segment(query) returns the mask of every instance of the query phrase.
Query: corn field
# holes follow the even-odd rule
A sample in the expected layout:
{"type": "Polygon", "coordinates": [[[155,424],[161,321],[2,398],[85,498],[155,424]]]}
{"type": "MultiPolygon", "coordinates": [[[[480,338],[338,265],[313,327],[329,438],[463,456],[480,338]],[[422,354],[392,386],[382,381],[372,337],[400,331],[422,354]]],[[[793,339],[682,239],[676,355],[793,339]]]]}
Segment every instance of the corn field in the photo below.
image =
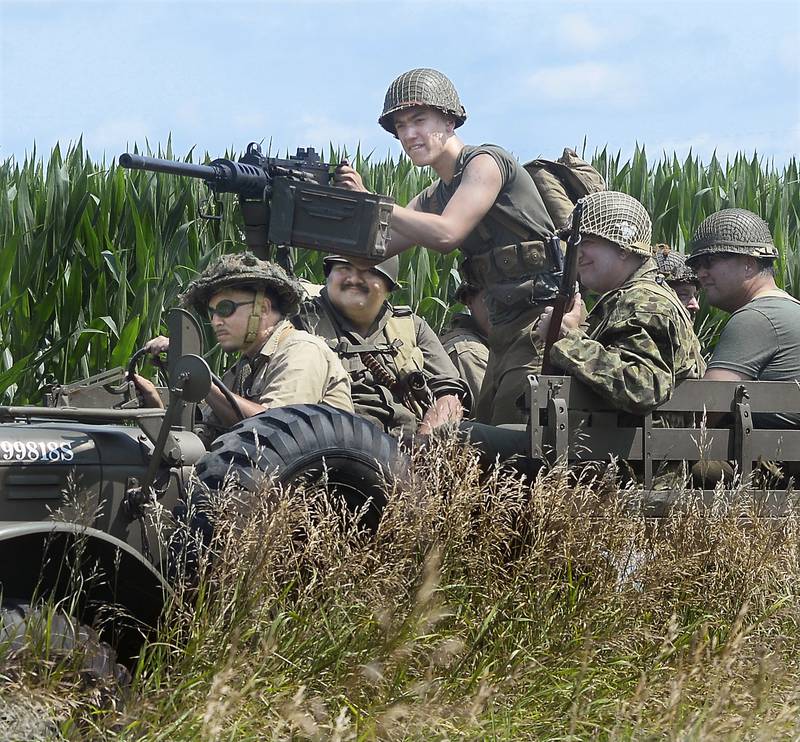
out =
{"type": "MultiPolygon", "coordinates": [[[[79,140],[64,151],[57,145],[45,160],[35,152],[21,164],[11,158],[0,164],[0,235],[0,402],[38,402],[43,387],[50,382],[74,380],[126,362],[137,347],[160,331],[164,311],[175,305],[180,288],[219,254],[243,247],[241,220],[232,197],[225,200],[222,221],[206,221],[199,216],[208,198],[203,182],[168,175],[125,171],[112,162],[94,162],[79,140]]],[[[717,209],[735,206],[750,209],[768,220],[781,256],[777,270],[779,284],[796,296],[800,294],[800,267],[797,250],[800,215],[800,186],[796,159],[781,167],[741,155],[723,163],[714,158],[708,164],[691,155],[683,161],[667,156],[652,163],[641,148],[626,162],[605,148],[590,158],[612,189],[625,191],[643,202],[654,220],[654,240],[683,249],[697,224],[717,209]]],[[[394,294],[394,302],[410,304],[438,330],[450,316],[449,298],[458,282],[457,257],[416,249],[401,256],[402,289],[394,294]]],[[[357,150],[352,160],[370,190],[391,195],[402,205],[432,181],[431,172],[415,168],[406,158],[377,161],[357,150]]],[[[322,254],[295,250],[294,261],[299,276],[322,280],[322,254]]],[[[712,337],[719,315],[704,308],[698,322],[712,337]]],[[[151,154],[176,160],[170,141],[151,154]]],[[[190,151],[182,160],[204,162],[211,158],[190,151]]],[[[343,152],[331,146],[328,161],[338,162],[343,152]]]]}

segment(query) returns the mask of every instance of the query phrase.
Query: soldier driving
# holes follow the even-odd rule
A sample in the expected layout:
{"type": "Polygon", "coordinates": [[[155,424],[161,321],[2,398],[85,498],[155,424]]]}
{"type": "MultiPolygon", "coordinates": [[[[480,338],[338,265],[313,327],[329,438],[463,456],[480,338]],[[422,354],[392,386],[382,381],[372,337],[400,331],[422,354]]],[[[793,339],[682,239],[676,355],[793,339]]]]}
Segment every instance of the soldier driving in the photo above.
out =
{"type": "MultiPolygon", "coordinates": [[[[605,191],[591,194],[583,199],[583,211],[579,227],[581,240],[578,246],[578,272],[582,285],[601,296],[586,318],[587,328],[583,328],[583,307],[578,293],[571,309],[563,317],[559,340],[553,344],[550,360],[554,365],[583,382],[623,411],[639,415],[647,414],[670,397],[677,381],[699,377],[704,369],[700,346],[686,309],[663,279],[652,256],[650,219],[643,206],[627,194],[605,191]]],[[[552,310],[547,307],[537,330],[543,341],[547,336],[552,310]]]]}
{"type": "MultiPolygon", "coordinates": [[[[525,414],[516,404],[529,374],[538,372],[541,366],[541,345],[532,341],[532,329],[543,308],[554,299],[558,288],[556,259],[548,254],[544,240],[555,228],[534,182],[510,153],[495,145],[466,146],[454,132],[466,119],[466,112],[451,81],[437,70],[422,68],[401,74],[388,89],[379,123],[398,139],[415,166],[430,166],[440,179],[410,201],[407,207],[394,206],[389,256],[418,244],[444,254],[459,248],[466,257],[461,274],[485,290],[490,321],[488,366],[475,412],[477,421],[494,424],[524,422],[525,414]]],[[[350,166],[341,166],[335,176],[337,185],[355,190],[366,190],[358,173],[350,166]]]]}
{"type": "Polygon", "coordinates": [[[395,257],[366,269],[357,268],[344,256],[328,256],[323,260],[327,283],[318,296],[304,303],[299,320],[303,327],[327,339],[351,376],[353,400],[356,412],[370,419],[391,433],[430,433],[432,429],[448,422],[458,422],[463,416],[462,402],[469,402],[469,392],[430,326],[407,307],[393,306],[388,301],[391,291],[397,288],[399,259],[395,257]]]}
{"type": "MultiPolygon", "coordinates": [[[[349,378],[339,359],[322,340],[294,327],[288,318],[297,313],[303,291],[298,282],[277,265],[257,259],[251,252],[222,256],[191,282],[180,298],[183,305],[207,314],[219,344],[227,353],[240,352],[240,360],[224,374],[222,381],[233,396],[237,409],[220,389],[213,385],[202,409],[203,423],[210,432],[202,437],[210,440],[243,417],[253,416],[272,408],[293,404],[322,403],[353,412],[349,378]]],[[[136,374],[134,380],[147,406],[162,406],[154,384],[136,374]]],[[[169,339],[161,335],[145,345],[151,354],[157,355],[168,350],[169,339]]]]}

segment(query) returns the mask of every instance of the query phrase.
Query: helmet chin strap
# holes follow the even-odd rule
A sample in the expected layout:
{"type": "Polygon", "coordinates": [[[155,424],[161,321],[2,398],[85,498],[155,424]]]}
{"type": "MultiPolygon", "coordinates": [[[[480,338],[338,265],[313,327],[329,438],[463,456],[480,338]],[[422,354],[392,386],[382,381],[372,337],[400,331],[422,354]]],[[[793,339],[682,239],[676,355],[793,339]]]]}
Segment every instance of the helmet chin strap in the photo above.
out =
{"type": "Polygon", "coordinates": [[[244,340],[245,347],[251,345],[255,340],[259,333],[262,310],[265,296],[264,289],[259,289],[256,293],[251,314],[248,319],[247,330],[244,340]]]}

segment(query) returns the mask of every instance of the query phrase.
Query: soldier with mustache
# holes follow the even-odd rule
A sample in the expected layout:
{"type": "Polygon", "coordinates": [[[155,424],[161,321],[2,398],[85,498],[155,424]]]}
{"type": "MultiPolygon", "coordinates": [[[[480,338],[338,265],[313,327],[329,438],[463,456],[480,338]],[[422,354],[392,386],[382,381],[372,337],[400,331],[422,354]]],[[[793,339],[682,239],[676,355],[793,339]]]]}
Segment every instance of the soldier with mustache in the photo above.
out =
{"type": "Polygon", "coordinates": [[[339,357],[350,376],[352,396],[356,413],[365,416],[392,434],[430,433],[436,427],[461,420],[465,406],[470,407],[470,393],[431,327],[408,307],[392,305],[389,301],[390,293],[398,287],[399,258],[393,257],[372,267],[358,268],[348,257],[329,255],[324,260],[326,283],[318,296],[308,299],[303,305],[298,320],[299,325],[313,333],[327,339],[329,346],[339,357]]]}

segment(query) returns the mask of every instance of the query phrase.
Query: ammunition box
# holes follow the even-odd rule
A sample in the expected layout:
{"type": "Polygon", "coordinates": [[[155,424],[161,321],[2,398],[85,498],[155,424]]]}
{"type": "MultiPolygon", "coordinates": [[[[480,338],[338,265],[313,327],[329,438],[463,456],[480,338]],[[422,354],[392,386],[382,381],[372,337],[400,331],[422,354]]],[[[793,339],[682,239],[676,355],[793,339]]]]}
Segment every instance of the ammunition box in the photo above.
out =
{"type": "Polygon", "coordinates": [[[273,181],[272,197],[270,202],[269,241],[273,243],[318,250],[325,252],[383,260],[390,234],[390,223],[394,200],[386,196],[360,192],[314,183],[294,181],[284,177],[276,177],[273,181]]]}

